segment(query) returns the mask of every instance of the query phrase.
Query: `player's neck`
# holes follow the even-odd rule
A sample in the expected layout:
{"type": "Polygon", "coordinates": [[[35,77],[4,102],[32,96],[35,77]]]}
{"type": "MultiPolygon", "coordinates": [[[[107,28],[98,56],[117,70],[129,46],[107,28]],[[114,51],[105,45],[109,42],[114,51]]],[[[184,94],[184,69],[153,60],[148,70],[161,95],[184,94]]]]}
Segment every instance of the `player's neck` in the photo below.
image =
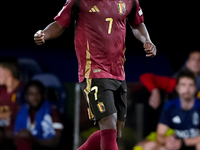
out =
{"type": "Polygon", "coordinates": [[[180,97],[181,107],[183,110],[189,110],[193,108],[195,102],[195,98],[189,99],[185,100],[187,99],[181,99],[180,97]]]}
{"type": "Polygon", "coordinates": [[[10,79],[7,79],[6,83],[5,83],[7,91],[7,93],[11,93],[19,86],[20,82],[18,79],[12,78],[8,78],[10,79]]]}

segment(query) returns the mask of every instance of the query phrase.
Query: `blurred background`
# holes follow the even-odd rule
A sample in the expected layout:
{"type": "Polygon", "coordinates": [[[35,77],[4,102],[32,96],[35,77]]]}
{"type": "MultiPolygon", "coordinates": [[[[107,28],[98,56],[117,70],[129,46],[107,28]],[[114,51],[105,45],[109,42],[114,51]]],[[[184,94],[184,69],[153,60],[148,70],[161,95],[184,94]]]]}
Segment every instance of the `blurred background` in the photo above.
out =
{"type": "MultiPolygon", "coordinates": [[[[148,100],[149,92],[139,83],[139,76],[145,72],[149,72],[161,75],[172,76],[184,63],[190,51],[199,50],[199,39],[200,31],[199,29],[200,23],[198,19],[200,14],[197,1],[193,0],[189,1],[179,0],[174,1],[146,0],[139,0],[144,14],[145,23],[150,34],[151,39],[157,48],[157,56],[154,58],[146,58],[142,43],[139,42],[132,34],[129,26],[127,26],[126,47],[126,56],[127,60],[125,64],[126,79],[128,83],[128,103],[129,101],[128,115],[126,127],[121,145],[125,145],[129,148],[121,148],[126,150],[131,149],[134,145],[137,142],[147,135],[151,131],[155,129],[155,125],[148,126],[148,112],[142,111],[144,106],[140,105],[141,101],[144,105],[149,105],[144,102],[148,100]]],[[[74,48],[74,26],[73,24],[66,30],[62,36],[57,39],[45,42],[47,43],[41,46],[36,46],[33,39],[33,36],[35,32],[46,27],[50,23],[54,21],[53,19],[61,9],[65,2],[65,0],[36,0],[32,1],[22,0],[12,0],[8,1],[0,1],[1,13],[0,34],[1,38],[0,43],[0,57],[7,56],[13,56],[19,59],[25,58],[32,59],[38,63],[42,70],[42,72],[55,74],[64,86],[66,91],[65,117],[65,127],[67,136],[63,139],[65,147],[72,149],[73,141],[74,113],[75,85],[78,81],[78,66],[74,48]]],[[[93,122],[87,119],[86,104],[82,94],[81,96],[81,114],[82,116],[80,122],[80,143],[87,139],[90,133],[96,130],[96,126],[93,126],[93,122]]]]}

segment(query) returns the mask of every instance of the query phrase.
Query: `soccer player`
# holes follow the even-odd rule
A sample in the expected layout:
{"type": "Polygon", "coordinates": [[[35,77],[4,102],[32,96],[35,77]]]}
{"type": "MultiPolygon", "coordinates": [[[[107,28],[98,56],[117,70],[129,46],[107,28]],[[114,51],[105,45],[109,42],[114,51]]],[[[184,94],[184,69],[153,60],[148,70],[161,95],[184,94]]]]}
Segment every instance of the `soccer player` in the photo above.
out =
{"type": "Polygon", "coordinates": [[[126,24],[126,20],[127,20],[132,29],[134,36],[144,44],[144,48],[146,52],[146,57],[152,57],[156,55],[156,46],[152,43],[144,22],[142,9],[140,7],[138,0],[114,0],[110,1],[106,0],[97,1],[75,0],[69,0],[55,18],[55,22],[49,24],[46,28],[35,33],[34,38],[37,45],[41,45],[45,43],[46,40],[54,39],[60,36],[70,24],[71,22],[76,21],[75,48],[79,66],[79,81],[84,92],[88,103],[88,112],[90,119],[93,119],[99,123],[100,130],[92,134],[84,144],[78,150],[89,150],[93,149],[110,150],[118,150],[116,139],[120,136],[125,122],[127,105],[126,102],[126,94],[127,90],[126,88],[124,68],[123,65],[125,60],[124,58],[125,46],[126,24]]]}
{"type": "Polygon", "coordinates": [[[199,100],[195,98],[196,90],[197,90],[196,85],[196,80],[195,76],[191,71],[187,70],[180,72],[180,74],[177,79],[177,84],[176,89],[179,96],[180,97],[167,101],[162,111],[159,122],[157,128],[157,141],[155,142],[150,142],[145,144],[144,149],[145,150],[181,150],[192,150],[196,148],[196,150],[200,150],[200,117],[200,102],[199,100]],[[166,133],[169,128],[170,128],[174,129],[175,133],[168,137],[166,137],[166,133]]]}

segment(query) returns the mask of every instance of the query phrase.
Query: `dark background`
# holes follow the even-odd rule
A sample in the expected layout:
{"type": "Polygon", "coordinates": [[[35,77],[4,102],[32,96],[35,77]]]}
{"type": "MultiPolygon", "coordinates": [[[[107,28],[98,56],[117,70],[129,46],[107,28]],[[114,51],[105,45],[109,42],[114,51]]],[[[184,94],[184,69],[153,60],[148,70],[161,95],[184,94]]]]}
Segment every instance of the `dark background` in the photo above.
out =
{"type": "MultiPolygon", "coordinates": [[[[158,50],[156,58],[145,58],[145,55],[142,43],[135,39],[129,27],[127,26],[126,48],[127,46],[126,54],[127,60],[125,64],[125,68],[127,81],[131,82],[138,81],[140,74],[144,72],[152,72],[164,75],[171,75],[175,72],[182,66],[190,51],[195,50],[199,50],[199,38],[200,32],[199,28],[200,24],[199,17],[200,14],[199,9],[199,1],[195,0],[185,1],[187,0],[175,0],[171,1],[167,0],[139,0],[144,14],[145,23],[150,34],[152,40],[158,50]]],[[[31,1],[27,0],[1,0],[0,3],[1,20],[0,25],[0,56],[11,55],[17,57],[30,57],[37,60],[45,71],[49,71],[58,75],[60,79],[66,83],[73,82],[73,83],[78,81],[78,75],[77,77],[78,67],[74,49],[74,29],[73,24],[69,27],[63,35],[57,39],[51,41],[47,41],[45,45],[41,46],[36,46],[33,39],[33,36],[35,32],[46,27],[50,23],[54,21],[53,19],[61,9],[66,1],[64,0],[35,0],[31,1]]],[[[73,96],[69,98],[70,95],[74,93],[73,89],[70,84],[68,91],[67,111],[68,116],[73,116],[73,96]]],[[[138,91],[136,91],[136,96],[138,96],[138,91]]],[[[142,93],[141,95],[145,96],[147,95],[142,93]]],[[[146,125],[150,127],[149,122],[146,125]]],[[[70,136],[71,140],[71,134],[65,134],[70,136]]],[[[145,114],[150,114],[149,112],[145,114]]],[[[149,120],[145,118],[144,120],[149,120]]]]}
{"type": "MultiPolygon", "coordinates": [[[[48,52],[55,52],[61,55],[71,55],[75,58],[74,47],[74,29],[72,24],[62,36],[55,40],[51,41],[47,41],[45,45],[41,46],[36,46],[33,40],[33,36],[36,31],[40,29],[44,29],[48,24],[54,21],[53,19],[60,10],[64,4],[66,0],[35,0],[31,1],[25,0],[12,0],[0,2],[1,12],[1,34],[0,50],[1,52],[9,50],[10,53],[14,52],[14,53],[18,52],[20,55],[24,50],[27,53],[33,53],[33,55],[40,54],[41,49],[46,49],[46,57],[48,57],[48,52]]],[[[199,18],[199,6],[198,1],[192,0],[188,1],[182,0],[171,1],[155,0],[139,0],[140,4],[143,10],[145,22],[153,42],[157,46],[158,54],[167,56],[170,62],[173,72],[175,72],[182,65],[190,51],[199,49],[199,36],[200,32],[199,27],[200,23],[199,18]]],[[[126,56],[143,55],[145,56],[142,45],[132,34],[129,27],[127,27],[126,48],[127,46],[126,56]]]]}

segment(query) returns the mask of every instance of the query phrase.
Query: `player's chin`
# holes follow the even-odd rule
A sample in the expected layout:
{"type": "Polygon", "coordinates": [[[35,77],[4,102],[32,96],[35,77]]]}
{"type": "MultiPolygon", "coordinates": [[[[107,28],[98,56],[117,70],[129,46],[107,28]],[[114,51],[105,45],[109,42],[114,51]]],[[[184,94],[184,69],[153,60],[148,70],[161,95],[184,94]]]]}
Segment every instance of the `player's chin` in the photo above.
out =
{"type": "Polygon", "coordinates": [[[183,94],[182,97],[184,99],[187,101],[191,101],[189,100],[193,99],[194,96],[190,94],[183,94]]]}

